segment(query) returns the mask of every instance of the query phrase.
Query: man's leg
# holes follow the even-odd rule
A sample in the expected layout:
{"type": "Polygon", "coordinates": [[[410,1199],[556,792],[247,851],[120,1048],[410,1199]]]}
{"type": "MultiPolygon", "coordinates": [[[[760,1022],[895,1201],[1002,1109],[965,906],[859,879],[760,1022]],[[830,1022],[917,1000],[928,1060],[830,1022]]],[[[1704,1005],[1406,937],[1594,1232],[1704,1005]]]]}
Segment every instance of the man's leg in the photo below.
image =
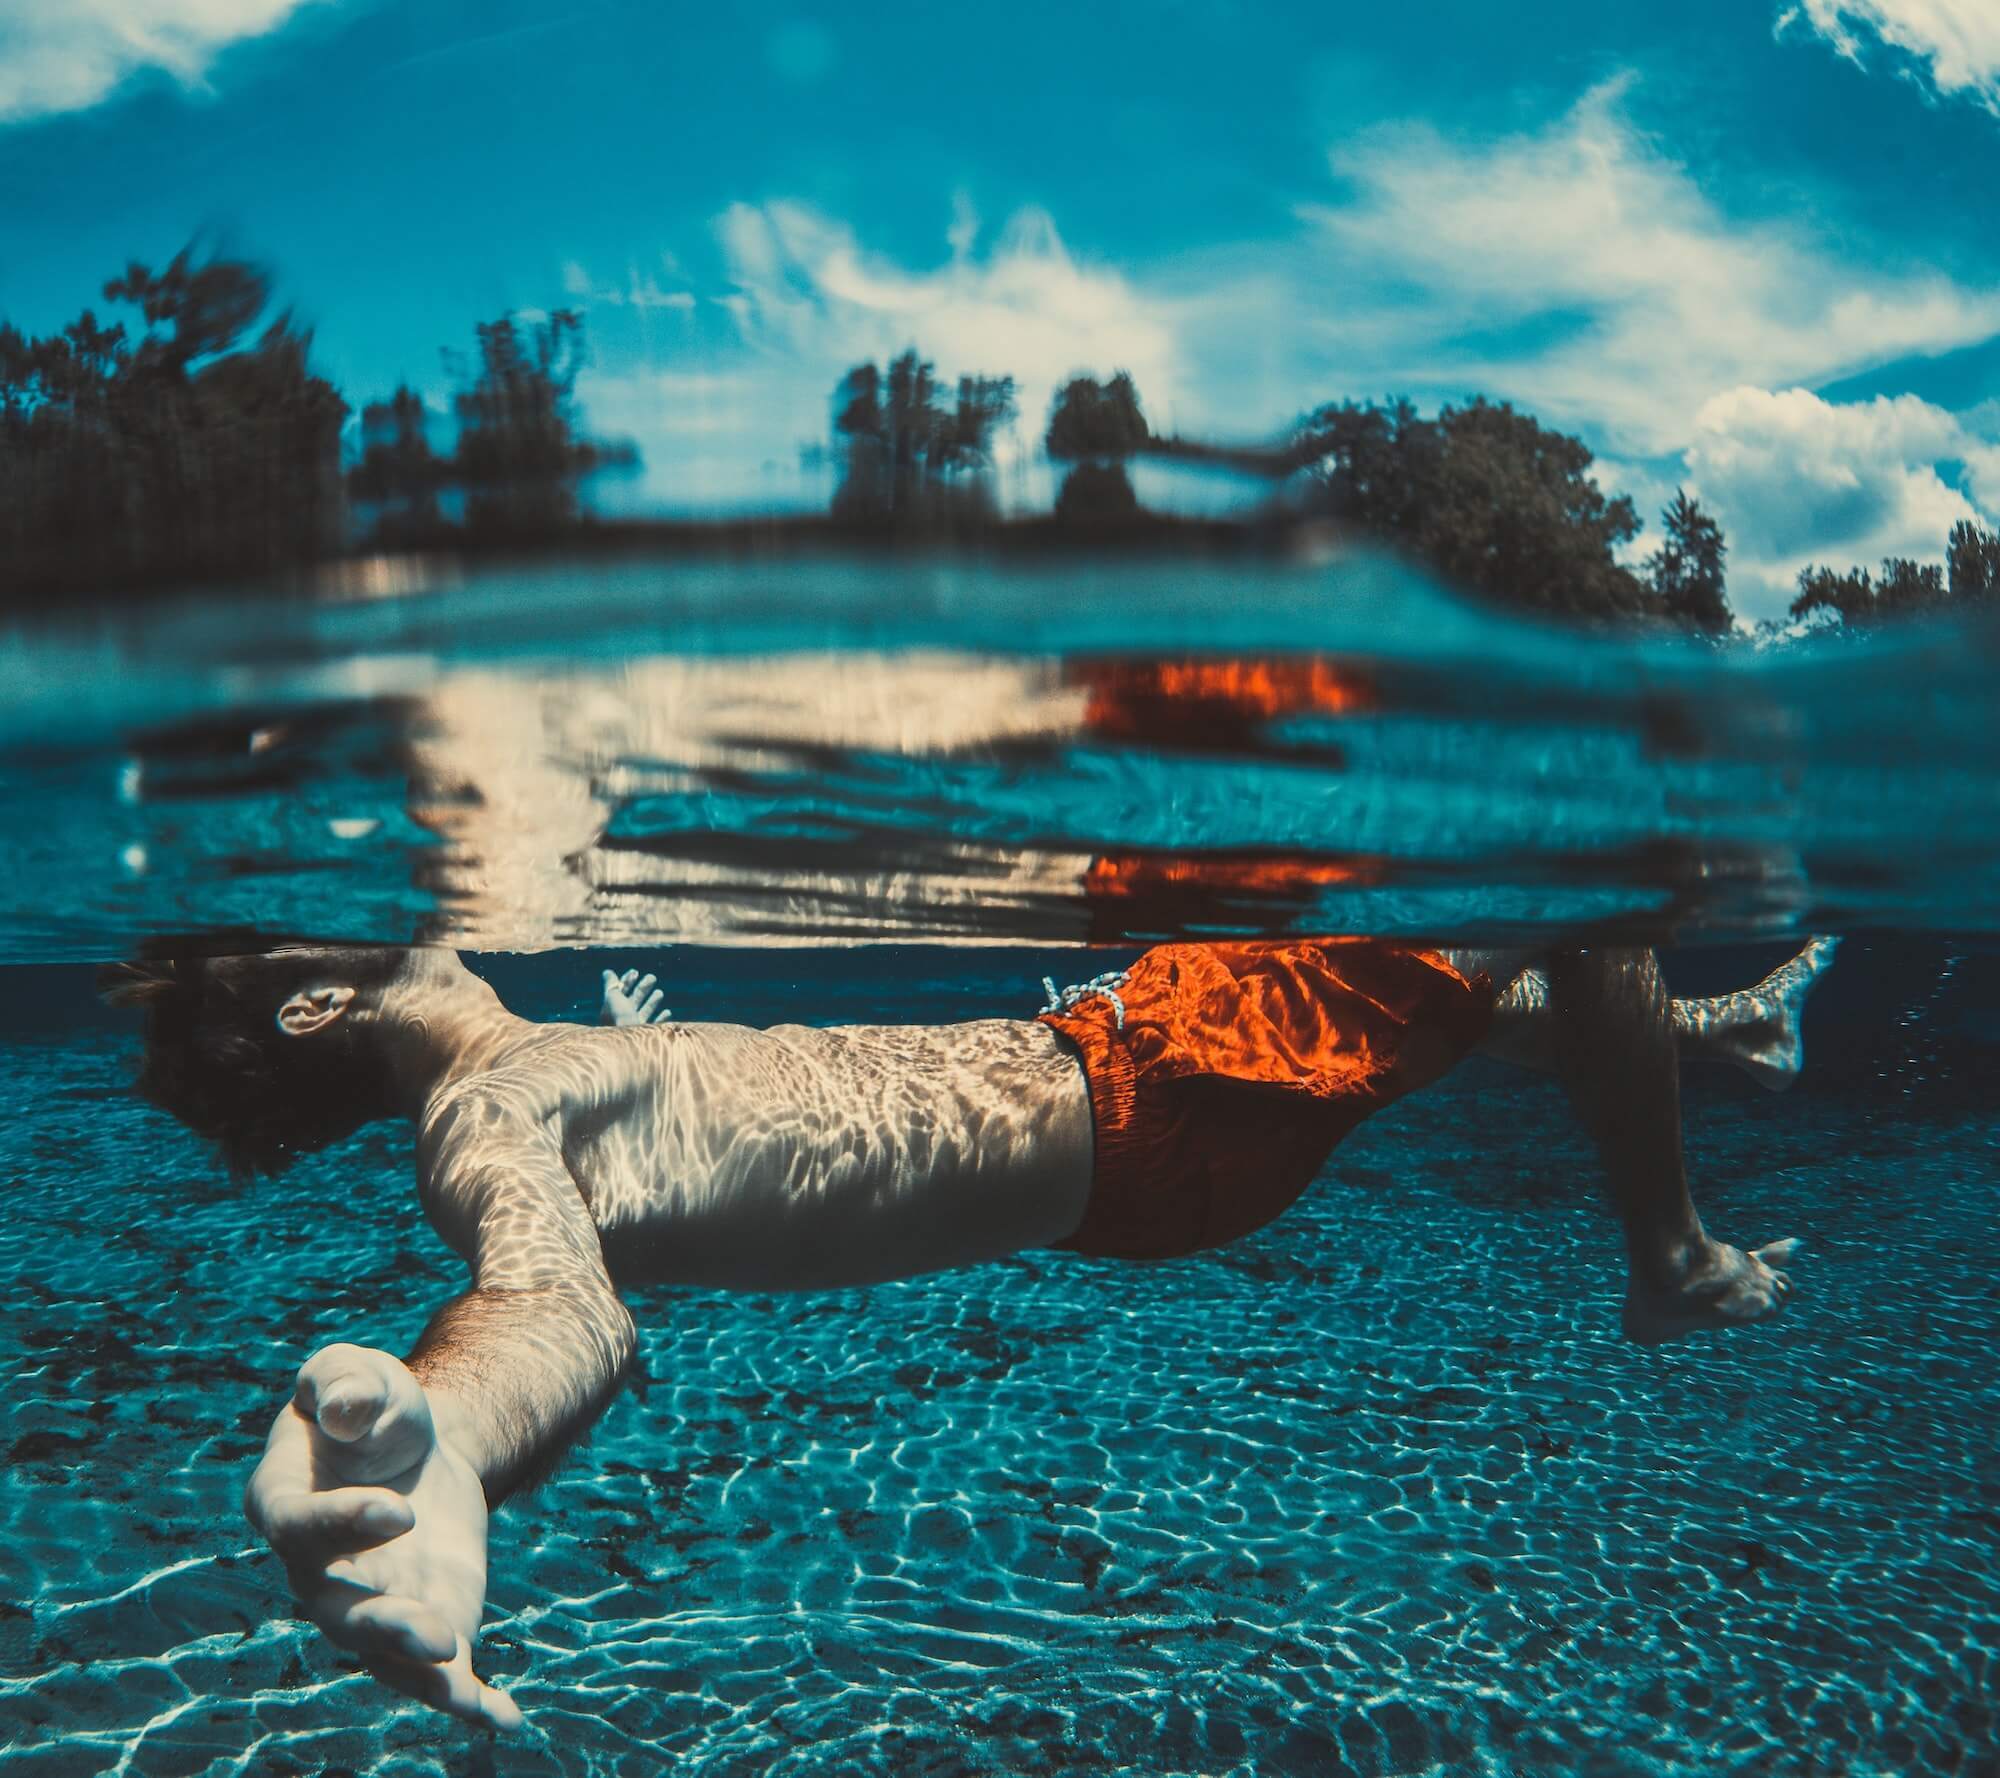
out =
{"type": "MultiPolygon", "coordinates": [[[[1814,938],[1791,960],[1750,987],[1717,997],[1682,997],[1671,1000],[1670,1017],[1683,1054],[1691,1053],[1727,1063],[1776,1092],[1794,1085],[1802,1065],[1801,1019],[1806,998],[1814,981],[1833,961],[1837,940],[1814,938]]],[[[1543,1072],[1560,1072],[1561,1063],[1549,981],[1544,969],[1519,963],[1520,953],[1448,952],[1463,971],[1486,967],[1496,980],[1511,974],[1496,997],[1491,1026],[1479,1049],[1483,1054],[1543,1072]]]]}
{"type": "Polygon", "coordinates": [[[1702,1327],[1721,1327],[1760,1319],[1784,1305],[1792,1286],[1780,1267],[1795,1251],[1796,1241],[1776,1241],[1748,1253],[1709,1238],[1688,1194],[1682,1148],[1676,1032],[1671,1003],[1651,950],[1602,949],[1553,954],[1546,967],[1559,1072],[1604,1161],[1610,1198],[1624,1223],[1630,1272],[1623,1324],[1630,1337],[1653,1344],[1702,1327]]]}

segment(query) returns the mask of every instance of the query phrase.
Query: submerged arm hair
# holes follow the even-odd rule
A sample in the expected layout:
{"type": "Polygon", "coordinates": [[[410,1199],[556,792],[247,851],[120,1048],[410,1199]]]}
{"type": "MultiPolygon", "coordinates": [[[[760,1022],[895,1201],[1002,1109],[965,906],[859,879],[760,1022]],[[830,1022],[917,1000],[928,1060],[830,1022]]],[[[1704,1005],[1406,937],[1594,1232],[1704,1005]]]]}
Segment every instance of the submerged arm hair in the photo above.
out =
{"type": "Polygon", "coordinates": [[[631,1360],[637,1342],[632,1319],[612,1288],[593,1221],[552,1134],[494,1091],[476,1088],[458,1093],[439,1109],[423,1137],[424,1204],[435,1225],[472,1265],[473,1287],[434,1314],[406,1362],[431,1394],[444,1430],[462,1445],[494,1503],[547,1472],[607,1405],[631,1360]]]}

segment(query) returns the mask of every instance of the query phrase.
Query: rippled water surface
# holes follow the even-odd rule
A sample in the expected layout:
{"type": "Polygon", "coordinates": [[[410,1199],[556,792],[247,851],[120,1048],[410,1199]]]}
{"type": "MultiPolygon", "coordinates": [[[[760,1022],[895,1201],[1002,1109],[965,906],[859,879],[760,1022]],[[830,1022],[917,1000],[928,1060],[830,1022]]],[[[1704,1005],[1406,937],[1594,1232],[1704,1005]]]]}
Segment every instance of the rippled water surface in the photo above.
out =
{"type": "Polygon", "coordinates": [[[1231,933],[1352,931],[1496,937],[1612,922],[1627,935],[1686,940],[1872,925],[1983,930],[1996,920],[2000,631],[1912,628],[1871,644],[1759,650],[1577,639],[1454,603],[1389,566],[1356,562],[1187,571],[1163,565],[1000,571],[855,563],[524,570],[368,602],[193,605],[0,638],[0,748],[12,858],[0,956],[97,956],[149,933],[236,925],[513,950],[658,940],[728,944],[942,938],[1035,943],[1231,933]]]}
{"type": "Polygon", "coordinates": [[[0,1775],[348,1773],[2000,1773],[1999,1007],[1993,636],[1966,631],[1727,656],[1517,631],[1367,564],[1210,575],[861,568],[539,571],[349,605],[185,610],[0,642],[9,898],[1,920],[0,1325],[12,1381],[0,1410],[0,1775]],[[600,963],[662,968],[683,1019],[929,1022],[1036,1010],[1043,974],[1079,980],[1161,936],[1330,930],[1666,942],[1675,983],[1703,993],[1754,978],[1806,930],[1851,935],[1809,1014],[1805,1079],[1782,1099],[1694,1065],[1685,1082],[1690,1160],[1704,1214],[1728,1238],[1805,1237],[1798,1303],[1770,1326],[1649,1352],[1619,1338],[1620,1241],[1559,1090],[1481,1062],[1364,1127],[1286,1217],[1226,1251],[1141,1267],[1050,1254],[869,1291],[769,1297],[638,1290],[639,1376],[557,1478],[496,1517],[483,1663],[535,1725],[517,1745],[478,1740],[382,1690],[296,1621],[236,1506],[264,1430],[302,1355],[334,1337],[403,1348],[463,1274],[416,1208],[407,1134],[384,1126],[249,1188],[130,1096],[131,1031],[91,1000],[89,964],[156,934],[234,928],[459,943],[519,1013],[588,1019],[600,963]]]}

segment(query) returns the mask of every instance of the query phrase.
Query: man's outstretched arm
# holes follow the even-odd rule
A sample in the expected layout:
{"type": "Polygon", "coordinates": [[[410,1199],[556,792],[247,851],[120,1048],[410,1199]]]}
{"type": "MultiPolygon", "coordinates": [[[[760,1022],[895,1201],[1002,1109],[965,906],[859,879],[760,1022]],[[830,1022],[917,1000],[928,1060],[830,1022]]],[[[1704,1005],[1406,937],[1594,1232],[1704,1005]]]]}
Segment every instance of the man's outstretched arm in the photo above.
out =
{"type": "Polygon", "coordinates": [[[551,1135],[496,1099],[468,1094],[435,1120],[423,1139],[426,1207],[446,1237],[473,1265],[474,1287],[435,1314],[406,1362],[379,1350],[347,1344],[324,1347],[307,1361],[246,1493],[246,1511],[283,1559],[307,1615],[387,1683],[453,1715],[506,1729],[521,1720],[512,1702],[473,1677],[470,1658],[484,1604],[487,1506],[551,1464],[607,1403],[634,1347],[632,1322],[610,1287],[592,1223],[551,1135]]]}
{"type": "Polygon", "coordinates": [[[424,1203],[434,1225],[472,1264],[474,1287],[435,1313],[406,1361],[481,1478],[488,1501],[496,1505],[519,1485],[544,1473],[605,1407],[633,1354],[635,1329],[606,1272],[596,1227],[551,1132],[495,1096],[475,1089],[444,1109],[424,1139],[424,1203]]]}

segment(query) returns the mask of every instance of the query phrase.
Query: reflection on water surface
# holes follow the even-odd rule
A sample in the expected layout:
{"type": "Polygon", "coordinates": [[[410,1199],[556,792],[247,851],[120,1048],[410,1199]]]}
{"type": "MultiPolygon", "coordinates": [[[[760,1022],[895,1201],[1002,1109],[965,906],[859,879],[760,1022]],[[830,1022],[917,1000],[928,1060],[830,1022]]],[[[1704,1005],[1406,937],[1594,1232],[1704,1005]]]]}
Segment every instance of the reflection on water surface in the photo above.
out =
{"type": "Polygon", "coordinates": [[[0,940],[17,957],[109,951],[157,930],[242,926],[499,948],[649,942],[1080,941],[1340,930],[1483,938],[1575,927],[1680,941],[1874,925],[1976,926],[1991,917],[2000,816],[1992,631],[1917,631],[1881,644],[1753,653],[1535,631],[1451,604],[1397,571],[1369,564],[1155,578],[1081,572],[983,575],[833,564],[818,572],[664,568],[504,576],[420,598],[254,612],[239,630],[200,610],[95,635],[16,634],[0,667],[21,694],[4,732],[18,831],[15,905],[0,940]]]}

